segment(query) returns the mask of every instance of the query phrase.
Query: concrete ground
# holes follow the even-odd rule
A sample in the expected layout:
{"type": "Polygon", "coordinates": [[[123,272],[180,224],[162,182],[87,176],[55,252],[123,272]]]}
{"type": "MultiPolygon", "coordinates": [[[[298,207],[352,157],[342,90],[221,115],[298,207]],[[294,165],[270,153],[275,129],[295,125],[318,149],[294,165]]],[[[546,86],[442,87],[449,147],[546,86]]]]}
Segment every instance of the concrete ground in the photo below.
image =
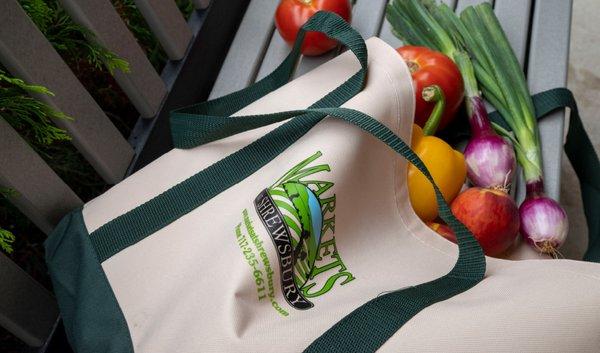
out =
{"type": "MultiPolygon", "coordinates": [[[[600,19],[600,0],[573,0],[573,13],[571,31],[570,58],[568,76],[568,86],[574,93],[577,100],[582,120],[594,144],[596,151],[600,153],[600,27],[597,23],[600,19]]],[[[563,162],[561,196],[561,203],[565,207],[570,219],[570,235],[561,251],[567,258],[581,258],[587,244],[587,229],[584,217],[577,178],[568,161],[567,157],[563,154],[563,162]]]]}

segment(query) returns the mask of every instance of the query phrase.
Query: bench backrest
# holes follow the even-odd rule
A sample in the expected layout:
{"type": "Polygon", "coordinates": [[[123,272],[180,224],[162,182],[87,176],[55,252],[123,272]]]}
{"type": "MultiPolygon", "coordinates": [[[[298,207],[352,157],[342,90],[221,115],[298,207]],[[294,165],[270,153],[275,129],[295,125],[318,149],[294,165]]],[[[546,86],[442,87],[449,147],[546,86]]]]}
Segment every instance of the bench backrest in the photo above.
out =
{"type": "MultiPolygon", "coordinates": [[[[74,119],[54,121],[58,126],[68,131],[73,144],[107,184],[117,183],[124,177],[135,154],[134,148],[121,134],[22,8],[17,0],[2,0],[0,4],[0,63],[13,75],[29,83],[46,86],[55,96],[38,95],[37,98],[74,119]]],[[[82,205],[82,201],[56,174],[7,122],[0,118],[0,185],[15,191],[9,200],[38,227],[48,234],[66,212],[82,205]]],[[[92,31],[99,43],[128,62],[130,71],[126,74],[116,69],[114,76],[118,84],[142,117],[150,119],[155,117],[168,91],[166,84],[150,63],[142,49],[109,0],[60,0],[62,6],[74,20],[92,31]]],[[[44,343],[58,317],[57,305],[51,295],[4,255],[0,253],[0,325],[31,346],[39,346],[44,343]]],[[[183,58],[192,39],[192,31],[173,0],[135,0],[135,4],[165,51],[169,59],[175,61],[183,58]]],[[[210,0],[193,0],[197,8],[206,8],[210,0]]]]}

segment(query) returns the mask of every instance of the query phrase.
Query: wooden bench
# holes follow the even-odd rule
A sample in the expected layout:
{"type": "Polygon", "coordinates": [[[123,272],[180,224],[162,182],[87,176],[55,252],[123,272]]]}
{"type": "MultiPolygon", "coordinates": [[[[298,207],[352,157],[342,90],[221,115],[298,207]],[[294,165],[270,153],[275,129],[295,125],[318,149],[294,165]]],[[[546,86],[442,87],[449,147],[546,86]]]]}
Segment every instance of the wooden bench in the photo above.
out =
{"type": "MultiPolygon", "coordinates": [[[[32,83],[42,84],[56,93],[55,97],[42,97],[46,102],[74,117],[74,121],[56,123],[70,132],[74,144],[107,183],[116,183],[125,176],[141,168],[172,148],[167,112],[175,108],[236,91],[267,75],[283,60],[289,49],[274,28],[273,16],[278,0],[214,0],[208,9],[206,0],[197,1],[199,10],[186,23],[171,0],[136,0],[137,5],[171,60],[160,75],[156,73],[108,0],[60,0],[74,19],[94,31],[104,45],[130,62],[131,74],[116,73],[115,78],[141,115],[128,141],[121,135],[18,5],[17,0],[5,0],[0,3],[0,61],[12,74],[32,83]]],[[[494,0],[494,8],[527,75],[532,93],[566,85],[572,0],[494,0]]],[[[19,193],[10,200],[39,227],[47,233],[66,212],[83,203],[6,122],[0,119],[0,185],[14,189],[19,193]]],[[[52,296],[4,255],[0,254],[0,324],[40,352],[64,352],[64,337],[58,333],[58,341],[49,340],[59,320],[58,309],[52,296]]],[[[540,124],[547,191],[555,199],[559,198],[564,116],[561,111],[547,118],[540,124]]],[[[395,48],[402,43],[394,37],[385,18],[386,0],[358,0],[353,11],[352,25],[366,38],[379,36],[395,48]]],[[[333,57],[335,52],[316,58],[302,58],[295,76],[305,73],[333,57]]],[[[457,11],[482,0],[443,0],[457,11]]],[[[516,188],[519,200],[524,196],[523,182],[519,181],[516,188]]]]}

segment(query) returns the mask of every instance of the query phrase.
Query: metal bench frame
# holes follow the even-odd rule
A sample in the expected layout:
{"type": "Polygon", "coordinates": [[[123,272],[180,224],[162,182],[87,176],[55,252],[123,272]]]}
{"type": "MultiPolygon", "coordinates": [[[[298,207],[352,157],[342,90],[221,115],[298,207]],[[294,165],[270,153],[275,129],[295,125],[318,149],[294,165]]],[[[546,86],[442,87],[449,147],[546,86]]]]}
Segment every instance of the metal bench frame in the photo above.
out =
{"type": "MultiPolygon", "coordinates": [[[[194,13],[186,25],[173,3],[163,0],[135,0],[138,7],[171,59],[159,76],[153,69],[107,0],[60,0],[74,19],[94,31],[103,44],[129,61],[132,68],[132,74],[117,73],[115,77],[141,115],[128,141],[121,137],[60,58],[53,58],[53,69],[67,79],[58,83],[34,65],[36,59],[20,41],[25,36],[35,44],[36,55],[52,55],[52,49],[15,7],[16,0],[4,0],[0,5],[0,61],[12,73],[30,82],[46,85],[57,94],[54,98],[42,97],[50,104],[76,118],[75,122],[58,122],[73,135],[75,145],[108,183],[115,183],[151,162],[172,148],[168,118],[169,111],[182,106],[217,97],[243,88],[268,74],[283,60],[289,49],[274,28],[273,16],[278,0],[214,0],[207,10],[207,0],[195,0],[201,10],[194,13]]],[[[572,0],[489,0],[505,30],[520,62],[526,71],[530,89],[533,93],[566,85],[572,0]]],[[[0,119],[0,185],[16,189],[19,193],[12,201],[40,228],[48,232],[69,209],[80,206],[82,202],[4,121],[0,119]]],[[[0,253],[0,294],[4,299],[0,304],[0,324],[32,346],[32,352],[65,352],[68,345],[58,319],[58,310],[52,296],[6,257],[0,253]]],[[[554,198],[559,199],[562,147],[565,113],[558,111],[540,123],[547,193],[554,198]]],[[[352,25],[366,38],[378,36],[394,47],[403,45],[393,34],[384,16],[387,0],[358,0],[353,11],[352,25]]],[[[302,58],[296,72],[296,77],[332,58],[337,53],[331,53],[315,58],[302,58]]],[[[442,0],[457,11],[484,0],[442,0]]],[[[518,200],[524,197],[523,180],[519,180],[516,189],[518,200]]]]}

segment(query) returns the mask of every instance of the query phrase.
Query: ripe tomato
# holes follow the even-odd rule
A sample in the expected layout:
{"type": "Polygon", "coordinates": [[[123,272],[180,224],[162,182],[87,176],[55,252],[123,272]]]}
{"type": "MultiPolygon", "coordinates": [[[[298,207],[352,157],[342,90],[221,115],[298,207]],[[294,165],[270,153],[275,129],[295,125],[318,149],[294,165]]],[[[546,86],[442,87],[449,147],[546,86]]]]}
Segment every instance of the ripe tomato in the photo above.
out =
{"type": "Polygon", "coordinates": [[[435,103],[425,101],[422,96],[422,90],[427,87],[433,85],[438,85],[443,91],[446,101],[446,107],[441,119],[438,129],[443,129],[453,118],[456,114],[463,100],[464,90],[462,78],[457,66],[452,60],[443,54],[425,47],[405,46],[397,49],[397,50],[406,62],[411,72],[414,84],[416,99],[415,123],[422,127],[424,126],[434,107],[435,103]]]}
{"type": "MultiPolygon", "coordinates": [[[[275,20],[276,26],[281,36],[289,45],[293,45],[299,30],[301,26],[305,24],[312,15],[319,11],[325,11],[334,12],[350,23],[352,6],[349,0],[281,0],[275,15],[275,20]]],[[[302,54],[312,56],[320,55],[336,47],[337,42],[318,32],[307,32],[303,44],[301,48],[302,54]]]]}

